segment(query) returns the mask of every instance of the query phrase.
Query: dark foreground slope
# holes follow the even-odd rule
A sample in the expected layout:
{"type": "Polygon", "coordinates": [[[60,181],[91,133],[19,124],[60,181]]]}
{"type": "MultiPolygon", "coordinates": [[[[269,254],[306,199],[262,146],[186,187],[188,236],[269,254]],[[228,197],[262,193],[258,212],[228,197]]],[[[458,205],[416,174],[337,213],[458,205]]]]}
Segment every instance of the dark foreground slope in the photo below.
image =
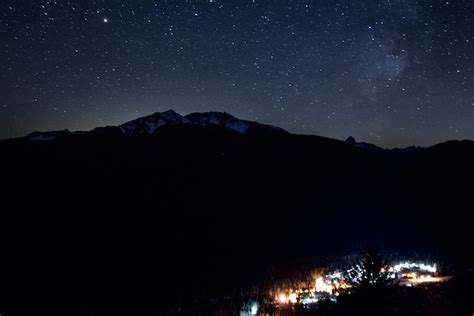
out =
{"type": "Polygon", "coordinates": [[[299,136],[282,132],[244,133],[218,125],[169,124],[153,134],[125,135],[116,128],[99,129],[92,133],[64,134],[47,141],[33,141],[27,138],[0,142],[0,171],[2,183],[0,298],[0,312],[9,315],[31,314],[42,315],[86,315],[90,309],[97,315],[152,315],[200,295],[225,294],[268,277],[269,267],[321,263],[328,258],[350,252],[370,240],[390,250],[424,251],[463,268],[472,266],[473,246],[472,223],[469,219],[474,206],[473,184],[474,174],[474,142],[452,142],[404,153],[369,149],[349,143],[315,136],[299,136]]]}

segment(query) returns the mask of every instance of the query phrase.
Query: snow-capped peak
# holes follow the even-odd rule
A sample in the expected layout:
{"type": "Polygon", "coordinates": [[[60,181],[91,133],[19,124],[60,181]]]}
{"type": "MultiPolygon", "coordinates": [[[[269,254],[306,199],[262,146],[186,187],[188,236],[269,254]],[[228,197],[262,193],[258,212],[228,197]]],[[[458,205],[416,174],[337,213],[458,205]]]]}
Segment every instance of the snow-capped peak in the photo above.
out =
{"type": "Polygon", "coordinates": [[[211,112],[205,113],[193,113],[184,117],[189,120],[190,124],[203,127],[210,125],[215,125],[227,128],[235,131],[241,133],[246,133],[249,127],[249,123],[245,121],[238,119],[227,113],[211,112]]]}
{"type": "Polygon", "coordinates": [[[133,136],[143,134],[153,134],[160,128],[164,126],[171,125],[177,125],[185,123],[185,119],[179,114],[171,110],[165,112],[159,113],[155,113],[149,116],[139,118],[121,125],[118,127],[121,129],[122,133],[128,136],[133,136]]]}
{"type": "Polygon", "coordinates": [[[194,113],[183,116],[172,110],[168,110],[168,111],[157,113],[128,122],[119,126],[120,129],[124,135],[131,136],[145,134],[155,134],[161,128],[165,126],[184,125],[189,125],[198,127],[219,126],[241,133],[246,133],[252,123],[238,119],[227,113],[214,112],[198,113],[194,113]]]}
{"type": "Polygon", "coordinates": [[[161,117],[170,121],[181,121],[183,118],[183,116],[182,116],[176,112],[172,110],[170,110],[160,113],[161,117]]]}
{"type": "Polygon", "coordinates": [[[133,136],[147,134],[156,134],[163,126],[171,126],[184,125],[204,128],[209,127],[219,127],[234,131],[242,134],[255,133],[288,133],[282,129],[276,127],[239,119],[225,112],[215,112],[193,113],[183,116],[172,110],[157,113],[131,121],[119,126],[123,134],[127,136],[133,136]]]}

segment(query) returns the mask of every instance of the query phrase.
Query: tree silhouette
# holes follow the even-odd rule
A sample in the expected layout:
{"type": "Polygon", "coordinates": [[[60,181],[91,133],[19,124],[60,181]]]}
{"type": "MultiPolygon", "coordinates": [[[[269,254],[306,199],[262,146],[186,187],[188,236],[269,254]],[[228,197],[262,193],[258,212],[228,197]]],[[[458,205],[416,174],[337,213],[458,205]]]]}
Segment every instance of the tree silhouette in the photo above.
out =
{"type": "Polygon", "coordinates": [[[391,285],[395,285],[395,281],[388,270],[385,258],[375,247],[368,245],[357,257],[353,262],[352,267],[348,271],[345,278],[349,286],[339,291],[341,295],[338,299],[338,308],[341,315],[365,315],[376,316],[385,315],[387,311],[386,303],[391,291],[387,289],[396,289],[391,285]]]}
{"type": "Polygon", "coordinates": [[[375,290],[391,287],[395,282],[391,275],[393,274],[388,271],[388,266],[384,256],[374,247],[372,245],[368,245],[361,253],[354,263],[352,267],[347,274],[347,281],[350,285],[350,292],[352,293],[375,290]]]}

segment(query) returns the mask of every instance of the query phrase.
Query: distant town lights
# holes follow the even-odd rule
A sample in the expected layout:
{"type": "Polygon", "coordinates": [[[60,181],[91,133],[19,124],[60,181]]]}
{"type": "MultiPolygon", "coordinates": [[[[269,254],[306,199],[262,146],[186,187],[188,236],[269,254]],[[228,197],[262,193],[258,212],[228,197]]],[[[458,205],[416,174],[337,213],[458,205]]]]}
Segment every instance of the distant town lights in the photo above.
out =
{"type": "MultiPolygon", "coordinates": [[[[308,305],[317,303],[319,301],[328,299],[334,301],[339,294],[339,290],[344,289],[350,289],[352,285],[347,280],[347,274],[357,274],[356,278],[363,277],[359,269],[361,268],[357,266],[354,268],[348,269],[346,273],[339,271],[332,271],[326,275],[322,274],[313,274],[314,282],[310,288],[301,287],[291,288],[276,291],[277,295],[274,298],[274,303],[281,306],[288,304],[299,304],[308,305]]],[[[443,282],[449,279],[449,277],[443,276],[437,276],[437,271],[436,264],[431,265],[427,264],[417,263],[410,261],[405,261],[392,266],[387,266],[381,269],[381,272],[387,272],[390,279],[398,279],[402,282],[397,283],[402,286],[414,286],[421,283],[434,283],[443,282]]],[[[376,281],[370,281],[372,284],[376,281]]]]}
{"type": "Polygon", "coordinates": [[[416,263],[408,262],[402,262],[404,263],[400,263],[394,266],[394,270],[398,272],[399,272],[404,269],[418,269],[422,271],[426,271],[432,273],[436,273],[437,271],[436,264],[430,265],[416,263]]]}

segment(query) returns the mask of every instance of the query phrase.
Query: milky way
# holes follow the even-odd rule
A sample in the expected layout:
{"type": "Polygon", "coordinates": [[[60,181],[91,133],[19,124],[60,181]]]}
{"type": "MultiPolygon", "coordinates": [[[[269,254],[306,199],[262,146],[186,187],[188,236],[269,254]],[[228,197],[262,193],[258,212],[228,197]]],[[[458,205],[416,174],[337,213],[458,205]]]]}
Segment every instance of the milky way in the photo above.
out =
{"type": "Polygon", "coordinates": [[[199,111],[226,111],[238,117],[276,125],[295,133],[314,134],[341,139],[351,135],[357,139],[385,146],[428,145],[449,139],[474,139],[474,69],[473,64],[474,22],[470,20],[474,7],[470,0],[442,1],[391,0],[279,1],[144,1],[32,1],[6,0],[0,5],[0,138],[21,136],[32,131],[57,129],[86,130],[98,126],[117,124],[158,111],[173,109],[182,114],[199,111]]]}

